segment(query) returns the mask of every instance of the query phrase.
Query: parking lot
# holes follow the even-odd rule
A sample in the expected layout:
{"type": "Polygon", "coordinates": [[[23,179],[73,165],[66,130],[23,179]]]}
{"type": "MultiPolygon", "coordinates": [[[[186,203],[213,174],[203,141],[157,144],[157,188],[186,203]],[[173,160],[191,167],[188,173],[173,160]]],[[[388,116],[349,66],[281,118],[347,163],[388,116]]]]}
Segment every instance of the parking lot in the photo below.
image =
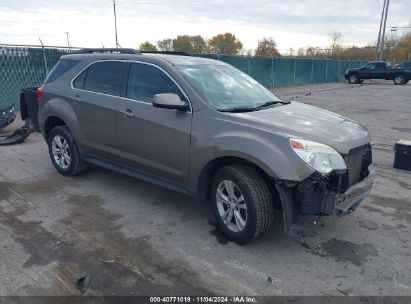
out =
{"type": "Polygon", "coordinates": [[[315,236],[295,237],[283,235],[281,218],[279,213],[274,231],[265,238],[254,244],[243,246],[225,240],[215,228],[211,207],[179,194],[95,166],[81,176],[70,178],[60,176],[51,164],[45,143],[39,134],[33,134],[21,145],[0,147],[0,271],[0,295],[78,295],[82,293],[75,287],[76,279],[87,274],[93,276],[87,295],[179,295],[183,294],[262,295],[411,295],[411,172],[393,169],[393,146],[398,139],[411,139],[411,85],[395,86],[390,82],[368,82],[363,85],[333,84],[279,89],[275,91],[286,100],[291,98],[339,113],[366,126],[373,136],[373,155],[377,176],[371,194],[354,213],[346,217],[303,217],[302,221],[316,232],[315,236]]]}

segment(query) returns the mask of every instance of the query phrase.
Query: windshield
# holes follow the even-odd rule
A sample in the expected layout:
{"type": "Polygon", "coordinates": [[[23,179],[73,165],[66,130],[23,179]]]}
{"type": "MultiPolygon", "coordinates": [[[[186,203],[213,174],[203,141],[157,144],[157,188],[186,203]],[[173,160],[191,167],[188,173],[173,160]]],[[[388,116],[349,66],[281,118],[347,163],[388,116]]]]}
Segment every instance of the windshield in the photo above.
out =
{"type": "Polygon", "coordinates": [[[196,65],[192,66],[177,66],[176,68],[181,74],[194,88],[201,97],[209,104],[218,110],[225,110],[237,108],[254,108],[262,106],[268,102],[275,101],[279,102],[280,99],[256,81],[244,73],[230,66],[220,65],[196,65]]]}

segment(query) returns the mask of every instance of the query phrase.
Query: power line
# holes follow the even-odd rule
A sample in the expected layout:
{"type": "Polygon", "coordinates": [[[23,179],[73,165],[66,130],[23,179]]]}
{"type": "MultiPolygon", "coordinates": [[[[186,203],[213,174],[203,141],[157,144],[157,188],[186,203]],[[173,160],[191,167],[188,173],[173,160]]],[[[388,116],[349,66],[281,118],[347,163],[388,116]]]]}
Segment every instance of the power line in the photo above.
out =
{"type": "MultiPolygon", "coordinates": [[[[142,5],[153,5],[166,4],[170,4],[170,2],[162,1],[155,1],[151,2],[135,2],[131,4],[142,5]]],[[[177,4],[183,4],[200,3],[204,3],[204,1],[197,0],[193,0],[191,1],[173,1],[172,5],[177,4]]]]}

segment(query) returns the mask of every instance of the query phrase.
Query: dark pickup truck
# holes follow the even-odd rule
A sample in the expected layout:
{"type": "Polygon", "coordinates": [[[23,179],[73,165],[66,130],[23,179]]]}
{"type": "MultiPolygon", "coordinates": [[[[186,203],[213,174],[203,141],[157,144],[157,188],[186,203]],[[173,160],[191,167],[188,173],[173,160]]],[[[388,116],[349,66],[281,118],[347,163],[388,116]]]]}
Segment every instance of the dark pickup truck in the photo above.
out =
{"type": "Polygon", "coordinates": [[[374,62],[370,62],[359,68],[347,69],[345,73],[345,77],[349,83],[355,84],[356,83],[361,83],[365,80],[370,79],[376,79],[393,80],[394,84],[398,85],[407,84],[411,77],[411,69],[401,67],[395,68],[382,61],[378,61],[374,62]]]}

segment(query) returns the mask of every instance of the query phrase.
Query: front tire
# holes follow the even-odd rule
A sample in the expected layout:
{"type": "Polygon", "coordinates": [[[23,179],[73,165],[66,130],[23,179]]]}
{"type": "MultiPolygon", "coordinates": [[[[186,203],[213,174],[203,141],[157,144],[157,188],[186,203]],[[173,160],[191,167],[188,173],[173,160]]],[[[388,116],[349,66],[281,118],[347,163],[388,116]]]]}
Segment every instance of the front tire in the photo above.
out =
{"type": "Polygon", "coordinates": [[[349,75],[348,79],[349,83],[353,84],[357,84],[360,83],[361,80],[359,78],[357,74],[353,74],[349,75]]]}
{"type": "Polygon", "coordinates": [[[395,75],[393,81],[395,85],[401,85],[405,83],[405,79],[403,75],[395,75]]]}
{"type": "Polygon", "coordinates": [[[72,176],[77,175],[81,173],[86,169],[87,163],[82,159],[75,142],[67,126],[59,126],[52,129],[48,137],[48,141],[49,153],[51,159],[54,166],[60,174],[67,176],[72,176]]]}
{"type": "Polygon", "coordinates": [[[269,232],[273,225],[274,219],[274,212],[272,196],[265,181],[259,173],[254,169],[245,165],[232,165],[220,169],[213,178],[211,189],[212,202],[214,214],[220,229],[226,238],[241,245],[255,241],[261,238],[269,232]]]}

